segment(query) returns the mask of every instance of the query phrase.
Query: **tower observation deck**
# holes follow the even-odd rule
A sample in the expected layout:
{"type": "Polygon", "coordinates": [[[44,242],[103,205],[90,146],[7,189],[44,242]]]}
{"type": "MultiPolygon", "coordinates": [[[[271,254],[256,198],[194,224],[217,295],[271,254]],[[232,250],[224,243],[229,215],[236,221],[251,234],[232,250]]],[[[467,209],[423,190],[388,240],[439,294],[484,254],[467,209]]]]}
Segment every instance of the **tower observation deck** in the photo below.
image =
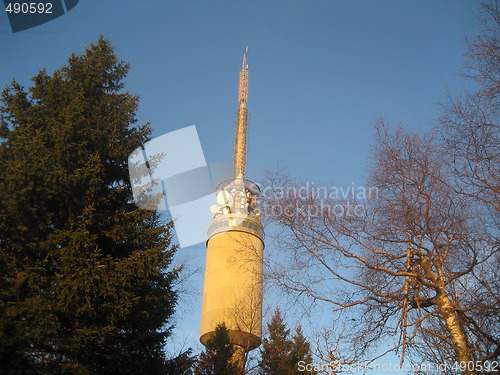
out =
{"type": "Polygon", "coordinates": [[[211,210],[214,216],[208,231],[206,262],[200,334],[200,342],[206,346],[208,340],[213,336],[216,326],[223,323],[228,329],[231,342],[237,350],[233,360],[240,365],[244,366],[244,353],[259,346],[261,342],[262,328],[262,257],[264,246],[264,233],[260,218],[260,212],[257,208],[257,200],[260,194],[260,189],[256,184],[245,178],[246,155],[248,81],[247,49],[244,54],[239,79],[239,104],[236,121],[236,132],[234,154],[234,170],[232,179],[221,182],[216,189],[217,205],[212,206],[211,210]]]}

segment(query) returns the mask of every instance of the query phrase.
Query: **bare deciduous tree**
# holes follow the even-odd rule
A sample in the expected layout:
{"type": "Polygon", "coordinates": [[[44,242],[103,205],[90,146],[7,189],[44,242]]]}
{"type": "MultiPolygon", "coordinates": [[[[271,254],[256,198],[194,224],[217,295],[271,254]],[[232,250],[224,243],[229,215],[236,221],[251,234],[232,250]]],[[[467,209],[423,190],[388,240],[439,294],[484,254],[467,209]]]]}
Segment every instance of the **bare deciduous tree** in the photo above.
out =
{"type": "Polygon", "coordinates": [[[381,342],[395,342],[389,349],[399,352],[402,362],[408,353],[438,364],[446,363],[449,371],[453,367],[467,375],[491,369],[491,360],[498,360],[500,352],[499,287],[497,272],[500,256],[499,222],[500,180],[499,97],[500,53],[499,40],[500,22],[498,2],[484,4],[487,17],[483,34],[470,42],[468,73],[480,84],[475,91],[464,98],[451,100],[435,133],[425,136],[404,131],[401,127],[391,133],[381,119],[376,126],[376,140],[367,187],[339,193],[334,186],[303,183],[278,173],[268,174],[263,207],[267,217],[277,228],[276,242],[285,262],[268,259],[267,266],[270,279],[278,285],[305,297],[330,304],[334,311],[351,309],[359,323],[352,332],[343,332],[344,341],[352,344],[351,352],[359,359],[368,354],[374,345],[381,342]]]}

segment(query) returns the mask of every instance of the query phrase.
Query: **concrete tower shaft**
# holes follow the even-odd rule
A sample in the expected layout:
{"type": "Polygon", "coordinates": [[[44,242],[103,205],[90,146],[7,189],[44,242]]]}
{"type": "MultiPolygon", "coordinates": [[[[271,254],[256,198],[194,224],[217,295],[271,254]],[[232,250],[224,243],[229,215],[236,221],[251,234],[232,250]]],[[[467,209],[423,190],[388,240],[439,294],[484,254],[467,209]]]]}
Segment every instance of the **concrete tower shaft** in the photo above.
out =
{"type": "Polygon", "coordinates": [[[218,205],[211,206],[214,216],[208,232],[206,263],[201,321],[200,340],[205,346],[213,334],[217,325],[224,323],[229,331],[231,342],[238,347],[235,362],[241,363],[243,353],[260,346],[262,331],[262,260],[264,245],[264,232],[260,220],[260,211],[256,208],[260,190],[256,184],[244,178],[246,158],[246,104],[248,97],[248,66],[246,62],[247,51],[245,51],[242,69],[240,73],[239,99],[234,162],[234,178],[220,183],[216,190],[218,205]]]}

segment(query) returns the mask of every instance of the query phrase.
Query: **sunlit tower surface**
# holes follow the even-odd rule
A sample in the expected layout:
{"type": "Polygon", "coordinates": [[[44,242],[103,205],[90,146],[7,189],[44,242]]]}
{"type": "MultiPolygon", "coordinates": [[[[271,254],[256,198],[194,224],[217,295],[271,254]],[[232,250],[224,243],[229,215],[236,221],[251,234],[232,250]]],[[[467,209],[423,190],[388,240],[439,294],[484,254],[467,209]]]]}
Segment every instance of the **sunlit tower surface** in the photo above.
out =
{"type": "Polygon", "coordinates": [[[262,326],[262,255],[264,247],[264,234],[260,219],[260,212],[256,209],[257,199],[260,193],[258,186],[245,178],[246,155],[247,117],[248,81],[247,49],[244,54],[239,80],[239,105],[236,123],[236,137],[234,155],[234,170],[232,179],[221,182],[216,190],[218,204],[211,207],[214,217],[209,228],[208,235],[200,336],[201,343],[206,345],[218,324],[224,323],[229,331],[230,339],[236,350],[233,361],[243,366],[245,353],[259,346],[261,342],[262,326]]]}

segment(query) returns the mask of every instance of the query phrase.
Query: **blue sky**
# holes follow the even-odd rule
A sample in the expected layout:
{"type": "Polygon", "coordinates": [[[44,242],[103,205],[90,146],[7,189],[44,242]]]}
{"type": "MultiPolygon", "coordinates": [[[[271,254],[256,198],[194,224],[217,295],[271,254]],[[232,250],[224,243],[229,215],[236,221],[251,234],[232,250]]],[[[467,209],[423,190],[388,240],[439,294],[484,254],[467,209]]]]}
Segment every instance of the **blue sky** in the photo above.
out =
{"type": "MultiPolygon", "coordinates": [[[[75,8],[60,18],[26,31],[12,34],[5,12],[0,13],[0,83],[2,87],[14,78],[24,84],[44,66],[50,72],[65,63],[71,52],[80,52],[101,33],[112,41],[119,56],[131,63],[126,89],[141,96],[139,122],[150,121],[156,136],[190,125],[196,124],[207,162],[231,162],[233,148],[234,122],[237,106],[238,75],[245,46],[249,46],[249,107],[248,177],[258,181],[264,169],[285,168],[289,174],[311,181],[332,181],[341,186],[362,185],[371,145],[372,124],[377,117],[383,117],[393,124],[401,122],[414,129],[425,130],[431,128],[439,114],[438,101],[446,101],[445,90],[460,90],[459,70],[462,66],[465,49],[464,36],[475,34],[479,27],[473,13],[480,5],[480,0],[441,0],[437,1],[381,0],[348,1],[344,0],[194,0],[180,1],[82,0],[75,8]]],[[[197,341],[199,307],[201,303],[201,277],[194,277],[190,285],[198,293],[185,302],[176,332],[181,342],[185,337],[188,346],[197,341]]],[[[181,250],[183,256],[190,256],[195,264],[203,264],[204,248],[200,245],[181,250]]]]}

